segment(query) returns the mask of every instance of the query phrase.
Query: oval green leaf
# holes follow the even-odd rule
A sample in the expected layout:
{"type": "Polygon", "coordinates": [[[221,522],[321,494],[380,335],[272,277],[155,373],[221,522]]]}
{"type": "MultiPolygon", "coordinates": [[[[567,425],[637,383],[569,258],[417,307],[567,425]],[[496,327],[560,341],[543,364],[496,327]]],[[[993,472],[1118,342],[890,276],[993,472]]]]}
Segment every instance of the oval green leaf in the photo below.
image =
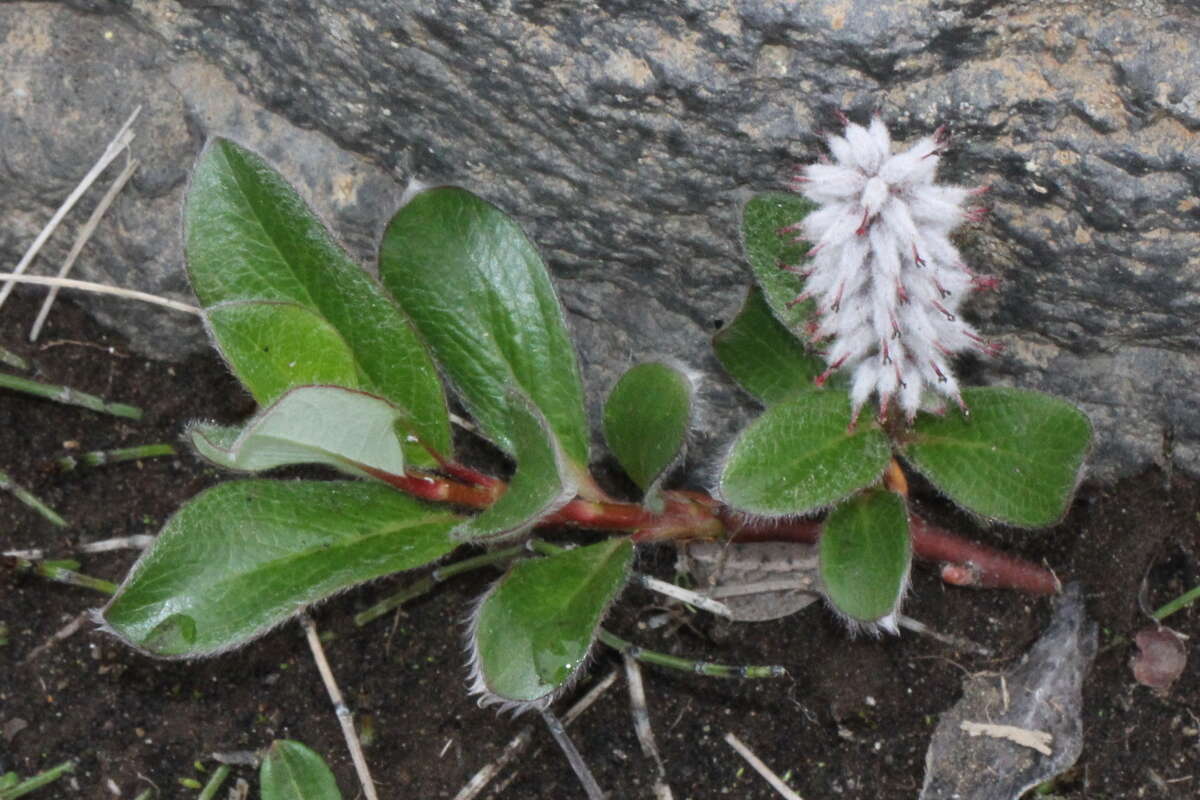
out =
{"type": "Polygon", "coordinates": [[[204,311],[205,320],[219,351],[225,354],[232,369],[260,406],[270,405],[290,388],[303,385],[322,384],[359,388],[359,376],[354,354],[336,329],[314,311],[296,303],[253,301],[234,301],[211,306],[204,311]]]}
{"type": "Polygon", "coordinates": [[[403,419],[403,413],[384,399],[358,391],[336,386],[302,386],[291,390],[257,414],[242,429],[199,423],[189,425],[188,434],[191,442],[201,456],[224,468],[255,472],[289,464],[316,463],[332,466],[355,475],[368,475],[358,467],[362,465],[393,474],[404,474],[405,455],[396,430],[396,423],[403,419]]]}
{"type": "Polygon", "coordinates": [[[795,242],[796,234],[780,234],[781,229],[796,223],[816,208],[816,204],[799,194],[780,192],[770,192],[753,196],[743,208],[741,231],[745,255],[772,312],[787,329],[799,332],[811,315],[813,307],[812,301],[799,303],[789,307],[790,303],[803,292],[803,278],[784,269],[780,265],[795,266],[802,264],[809,249],[809,244],[795,242]]]}
{"type": "Polygon", "coordinates": [[[107,630],[131,646],[164,657],[197,657],[215,654],[244,644],[314,603],[358,583],[436,561],[455,547],[447,534],[461,520],[379,484],[363,482],[291,482],[250,480],[222,484],[195,497],[171,518],[99,616],[107,630]]]}
{"type": "MultiPolygon", "coordinates": [[[[206,309],[229,301],[275,301],[303,306],[338,332],[354,356],[361,388],[383,396],[406,411],[413,432],[440,454],[451,454],[449,418],[437,370],[416,330],[379,284],[350,259],[291,186],[258,156],[222,138],[210,140],[193,170],[184,211],[185,249],[188,271],[194,291],[206,309]]],[[[260,371],[251,363],[261,358],[253,349],[221,350],[238,376],[253,380],[260,371]]],[[[405,447],[410,461],[427,467],[435,462],[423,448],[415,443],[405,447]]],[[[256,399],[278,389],[273,383],[247,386],[256,399]]]]}
{"type": "Polygon", "coordinates": [[[474,682],[473,691],[484,694],[483,702],[496,702],[522,709],[532,707],[543,708],[581,670],[606,612],[627,581],[634,550],[628,539],[615,538],[518,563],[486,594],[473,616],[471,630],[474,682]]]}
{"type": "Polygon", "coordinates": [[[902,452],[909,463],[956,503],[983,517],[1025,527],[1045,527],[1062,519],[1082,475],[1083,463],[1091,442],[1092,426],[1086,415],[1072,405],[1056,397],[1030,390],[1002,387],[979,387],[962,390],[963,399],[970,411],[969,416],[953,409],[943,416],[920,415],[902,452]]]}
{"type": "Polygon", "coordinates": [[[890,617],[897,612],[908,583],[911,555],[907,511],[903,498],[892,492],[877,488],[857,495],[834,509],[824,523],[819,544],[820,571],[827,597],[838,611],[859,622],[882,622],[889,627],[895,627],[890,617]]]}
{"type": "Polygon", "coordinates": [[[590,437],[577,361],[559,302],[542,259],[515,221],[498,209],[464,189],[447,187],[421,191],[396,213],[384,233],[380,253],[380,277],[416,324],[484,434],[511,455],[515,450],[513,419],[508,410],[508,390],[515,386],[530,398],[546,419],[569,460],[580,473],[586,470],[590,437]]]}
{"type": "Polygon", "coordinates": [[[851,410],[848,394],[836,390],[824,389],[806,393],[802,397],[771,406],[738,437],[723,466],[719,487],[721,497],[731,508],[767,515],[805,514],[830,505],[879,480],[891,457],[887,438],[874,422],[860,422],[855,428],[850,428],[851,410]]]}
{"type": "Polygon", "coordinates": [[[603,426],[606,441],[614,456],[633,481],[648,495],[653,495],[652,487],[683,458],[691,414],[693,390],[691,380],[679,370],[665,364],[652,362],[637,365],[625,372],[608,396],[604,409],[603,426]]]}
{"type": "Polygon", "coordinates": [[[515,392],[510,392],[509,404],[516,468],[503,495],[494,503],[478,515],[466,521],[451,533],[456,541],[486,540],[493,541],[521,534],[542,518],[557,510],[575,495],[575,486],[563,477],[567,472],[562,465],[563,457],[544,419],[530,401],[515,392]]]}
{"type": "MultiPolygon", "coordinates": [[[[795,335],[781,324],[771,311],[760,288],[752,287],[737,317],[713,337],[714,351],[726,370],[743,388],[767,406],[784,401],[816,388],[814,381],[825,369],[824,360],[810,352],[795,335]]],[[[843,373],[831,375],[831,381],[840,378],[843,373]]]]}
{"type": "Polygon", "coordinates": [[[289,740],[275,740],[265,753],[260,770],[260,782],[261,800],[341,800],[342,796],[337,786],[333,773],[320,756],[302,743],[289,740]]]}

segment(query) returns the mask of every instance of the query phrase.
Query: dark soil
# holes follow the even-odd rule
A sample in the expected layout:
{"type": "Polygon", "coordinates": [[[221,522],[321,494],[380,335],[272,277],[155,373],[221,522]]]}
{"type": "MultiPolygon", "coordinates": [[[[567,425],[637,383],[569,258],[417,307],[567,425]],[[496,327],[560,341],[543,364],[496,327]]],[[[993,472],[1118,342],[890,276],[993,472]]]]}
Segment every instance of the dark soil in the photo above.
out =
{"type": "MultiPolygon", "coordinates": [[[[778,797],[722,740],[732,731],[808,800],[835,797],[914,798],[922,782],[925,751],[938,714],[956,702],[967,673],[1007,668],[1039,637],[1050,603],[1009,592],[944,587],[931,569],[917,569],[907,613],[941,630],[985,644],[999,655],[989,659],[963,654],[924,638],[853,639],[818,605],[775,623],[729,624],[700,616],[673,630],[639,627],[659,600],[640,589],[630,590],[613,613],[612,628],[646,647],[727,663],[785,665],[790,677],[781,680],[723,681],[650,667],[644,669],[648,703],[675,798],[778,797]]],[[[7,643],[0,647],[0,730],[17,718],[28,725],[10,737],[0,733],[0,769],[28,775],[66,759],[79,760],[75,774],[34,797],[132,798],[153,783],[160,797],[194,797],[179,778],[206,778],[192,765],[213,753],[262,748],[276,738],[300,739],[328,758],[348,799],[358,790],[333,712],[298,627],[290,625],[233,654],[195,663],[152,661],[93,631],[90,623],[29,662],[25,658],[84,610],[102,604],[102,595],[0,567],[0,622],[7,626],[7,643]]],[[[1052,566],[1064,580],[1082,581],[1101,632],[1101,650],[1086,685],[1084,755],[1055,789],[1070,798],[1195,797],[1200,791],[1200,673],[1195,658],[1167,697],[1135,684],[1128,666],[1132,634],[1148,622],[1139,608],[1139,592],[1152,609],[1200,582],[1200,484],[1156,471],[1114,486],[1084,486],[1065,524],[1042,532],[983,529],[928,498],[922,510],[967,534],[1052,566]]],[[[44,548],[55,557],[69,557],[77,543],[154,531],[187,498],[225,478],[188,455],[58,474],[47,464],[69,452],[178,440],[184,422],[197,416],[234,422],[252,410],[252,403],[213,356],[172,365],[141,360],[68,303],[59,303],[40,346],[27,346],[24,335],[36,310],[33,294],[19,292],[0,314],[0,344],[33,359],[39,377],[145,408],[145,420],[133,423],[0,390],[0,467],[74,523],[59,531],[7,494],[0,494],[0,548],[44,548]]],[[[383,797],[450,797],[524,727],[534,726],[533,747],[481,796],[504,798],[581,797],[577,782],[537,719],[505,717],[478,707],[466,694],[461,617],[494,575],[481,574],[451,581],[393,618],[359,629],[350,617],[412,579],[400,577],[361,587],[324,604],[316,613],[338,679],[361,724],[375,732],[366,752],[383,797]]],[[[654,772],[635,740],[623,681],[618,681],[572,728],[574,740],[613,798],[650,797],[654,772]]],[[[82,572],[118,581],[137,555],[123,551],[82,557],[82,572]]],[[[1193,606],[1169,620],[1183,634],[1200,635],[1200,610],[1193,606]]],[[[648,549],[641,565],[667,574],[674,554],[648,549]]],[[[601,651],[590,673],[600,677],[620,665],[611,653],[601,651]]],[[[253,769],[234,770],[255,783],[253,769]]]]}

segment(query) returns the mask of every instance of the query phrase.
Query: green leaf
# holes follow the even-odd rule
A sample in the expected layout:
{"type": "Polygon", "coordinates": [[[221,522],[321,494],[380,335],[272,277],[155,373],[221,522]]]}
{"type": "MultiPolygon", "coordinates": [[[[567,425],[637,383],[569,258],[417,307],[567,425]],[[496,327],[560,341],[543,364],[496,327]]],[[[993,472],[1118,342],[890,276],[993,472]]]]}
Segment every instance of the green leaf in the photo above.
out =
{"type": "Polygon", "coordinates": [[[633,546],[627,539],[611,538],[595,544],[517,563],[485,596],[472,620],[472,642],[476,692],[484,693],[486,701],[510,703],[520,707],[543,707],[582,667],[606,611],[626,583],[633,555],[633,546]]]}
{"type": "Polygon", "coordinates": [[[337,786],[333,773],[320,756],[302,743],[289,740],[275,740],[265,753],[260,770],[261,800],[341,800],[342,796],[337,786]]]}
{"type": "Polygon", "coordinates": [[[745,389],[766,405],[780,402],[816,388],[813,380],[825,370],[825,363],[820,357],[810,352],[772,313],[766,302],[761,289],[753,286],[736,318],[714,336],[713,345],[716,355],[730,375],[745,389]]]}
{"type": "Polygon", "coordinates": [[[851,410],[847,393],[828,389],[809,392],[799,398],[770,407],[738,437],[724,465],[720,481],[720,493],[726,503],[736,509],[767,515],[803,514],[830,505],[877,481],[890,461],[888,440],[873,421],[850,428],[851,410]]]}
{"type": "Polygon", "coordinates": [[[1092,427],[1086,415],[1072,405],[1056,397],[1029,390],[1000,387],[964,388],[962,398],[970,410],[969,417],[952,410],[944,416],[920,415],[902,452],[906,459],[954,502],[984,517],[1026,527],[1043,527],[1062,519],[1081,477],[1083,462],[1091,443],[1092,427]]]}
{"type": "Polygon", "coordinates": [[[819,544],[820,571],[827,597],[839,611],[860,622],[878,621],[896,612],[907,586],[911,557],[907,510],[903,499],[893,492],[876,489],[862,493],[835,508],[824,523],[819,544]]]}
{"type": "Polygon", "coordinates": [[[528,399],[513,391],[509,403],[516,469],[503,495],[494,503],[478,515],[467,520],[451,533],[456,541],[484,540],[492,541],[517,535],[525,531],[540,519],[558,509],[575,495],[575,485],[564,480],[561,454],[545,420],[528,399]]]}
{"type": "MultiPolygon", "coordinates": [[[[452,453],[449,420],[438,372],[416,330],[379,284],[350,259],[290,185],[256,155],[222,138],[211,139],[195,166],[187,194],[184,218],[186,260],[194,291],[206,309],[231,301],[270,301],[298,305],[308,310],[339,334],[354,356],[359,388],[379,394],[406,410],[412,431],[443,456],[452,453]]],[[[237,347],[226,350],[218,334],[223,353],[240,379],[254,380],[265,371],[266,383],[247,385],[254,397],[269,400],[279,391],[277,370],[259,368],[253,363],[264,358],[252,348],[237,347]]],[[[405,448],[410,462],[429,467],[435,460],[415,442],[405,448]]],[[[316,356],[323,365],[302,368],[301,372],[322,370],[329,355],[327,331],[310,335],[326,344],[316,356]]],[[[283,311],[290,319],[272,324],[292,330],[301,318],[293,312],[283,311]]]]}
{"type": "Polygon", "coordinates": [[[801,330],[813,311],[812,301],[787,306],[803,292],[803,279],[795,273],[782,269],[780,265],[797,266],[802,264],[809,249],[808,243],[798,244],[794,242],[796,234],[780,234],[780,229],[796,223],[816,208],[815,204],[797,193],[771,192],[753,196],[743,208],[742,225],[743,246],[745,255],[772,312],[785,327],[793,331],[801,330]]]}
{"type": "Polygon", "coordinates": [[[455,547],[447,534],[460,520],[454,515],[436,510],[380,484],[365,482],[292,482],[249,480],[222,484],[195,497],[169,520],[149,550],[140,558],[101,616],[109,630],[129,645],[165,657],[201,657],[234,648],[258,636],[316,602],[353,585],[395,572],[415,568],[439,559],[455,547]]]}
{"type": "Polygon", "coordinates": [[[205,319],[220,351],[225,355],[238,378],[249,390],[261,407],[270,405],[290,388],[303,385],[327,384],[359,389],[359,375],[353,353],[338,331],[318,314],[302,305],[291,303],[251,301],[233,301],[212,306],[205,310],[205,319]]]}
{"type": "Polygon", "coordinates": [[[357,466],[363,465],[394,474],[403,474],[405,469],[404,453],[395,426],[404,414],[385,400],[362,392],[335,386],[302,386],[291,390],[270,406],[256,414],[242,429],[199,423],[190,426],[188,432],[192,444],[201,455],[219,466],[242,471],[255,472],[289,464],[310,463],[326,464],[355,475],[367,474],[357,466]]]}
{"type": "Polygon", "coordinates": [[[637,365],[625,372],[608,396],[604,409],[603,426],[607,444],[622,467],[634,482],[650,497],[657,482],[683,457],[691,414],[693,388],[690,379],[680,371],[666,364],[650,362],[637,365]]]}
{"type": "Polygon", "coordinates": [[[543,261],[517,224],[503,212],[463,189],[448,187],[421,191],[397,212],[384,233],[380,254],[380,277],[414,321],[484,434],[510,454],[515,452],[513,418],[508,409],[508,390],[515,386],[531,399],[545,417],[571,464],[581,472],[586,471],[590,438],[578,366],[559,302],[543,261]]]}

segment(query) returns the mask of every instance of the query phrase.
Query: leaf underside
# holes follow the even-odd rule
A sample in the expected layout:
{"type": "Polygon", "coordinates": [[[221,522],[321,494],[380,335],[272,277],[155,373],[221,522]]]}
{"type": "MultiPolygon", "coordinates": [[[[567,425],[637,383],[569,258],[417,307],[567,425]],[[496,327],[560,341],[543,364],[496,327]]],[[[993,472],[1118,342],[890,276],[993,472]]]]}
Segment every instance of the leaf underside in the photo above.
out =
{"type": "Polygon", "coordinates": [[[189,439],[200,455],[219,466],[236,470],[255,472],[289,464],[310,463],[324,464],[355,475],[365,475],[359,467],[363,465],[392,474],[403,474],[405,470],[404,452],[395,425],[404,415],[384,399],[338,386],[302,386],[290,390],[270,406],[260,411],[241,429],[194,422],[188,429],[189,439]]]}
{"type": "MultiPolygon", "coordinates": [[[[184,212],[186,262],[192,286],[205,310],[217,345],[232,368],[260,404],[268,404],[289,387],[314,382],[336,383],[349,372],[356,376],[352,386],[383,396],[406,412],[406,425],[437,452],[450,455],[451,440],[448,414],[438,372],[422,340],[392,298],[346,254],[290,185],[258,156],[223,138],[211,139],[193,170],[184,212]],[[287,341],[297,335],[315,348],[311,354],[301,349],[301,341],[287,341]],[[238,302],[252,304],[249,310],[217,307],[238,302]],[[344,361],[347,350],[354,358],[351,366],[344,361]],[[308,322],[314,330],[298,332],[308,322]]],[[[406,444],[407,457],[415,464],[429,466],[436,462],[422,446],[406,444]]]]}

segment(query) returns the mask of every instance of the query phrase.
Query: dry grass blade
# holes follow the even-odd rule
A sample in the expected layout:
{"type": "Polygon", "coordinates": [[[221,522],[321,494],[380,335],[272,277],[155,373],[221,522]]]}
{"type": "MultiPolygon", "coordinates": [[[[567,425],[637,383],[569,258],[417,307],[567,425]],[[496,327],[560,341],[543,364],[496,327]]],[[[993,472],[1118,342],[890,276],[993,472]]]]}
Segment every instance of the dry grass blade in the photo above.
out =
{"type": "MultiPolygon", "coordinates": [[[[104,195],[85,224],[80,230],[58,274],[58,278],[64,278],[68,275],[84,246],[91,237],[107,210],[128,181],[140,163],[137,159],[131,159],[104,195]]],[[[29,338],[31,342],[36,341],[58,293],[60,287],[52,286],[30,330],[29,338]]]]}
{"type": "Polygon", "coordinates": [[[195,306],[148,293],[97,283],[72,279],[21,275],[15,273],[0,273],[0,281],[8,281],[9,287],[14,283],[24,283],[36,285],[55,286],[81,290],[99,294],[106,294],[145,302],[198,316],[202,314],[201,309],[195,306]]]}
{"type": "Polygon", "coordinates": [[[760,774],[779,794],[787,800],[803,800],[800,795],[790,788],[745,745],[733,733],[727,733],[724,738],[726,742],[746,760],[754,770],[760,774]]]}
{"type": "MultiPolygon", "coordinates": [[[[90,186],[116,157],[129,146],[135,136],[130,128],[142,110],[139,105],[119,130],[98,160],[57,210],[12,271],[12,275],[18,276],[23,274],[53,232],[90,186]]],[[[6,284],[0,288],[0,305],[1,307],[13,289],[13,281],[1,275],[0,280],[9,280],[6,284]]]]}
{"type": "MultiPolygon", "coordinates": [[[[526,726],[511,740],[498,757],[480,769],[455,796],[452,800],[472,800],[481,794],[491,781],[528,746],[533,732],[532,726],[526,726]]],[[[563,725],[569,725],[599,698],[616,681],[617,671],[612,671],[568,710],[563,720],[563,725]]]]}
{"type": "Polygon", "coordinates": [[[367,800],[378,800],[377,792],[366,761],[362,745],[355,729],[352,715],[344,701],[326,657],[316,629],[315,623],[309,615],[303,613],[300,618],[312,654],[333,705],[344,735],[358,777],[367,800]]]}
{"type": "Polygon", "coordinates": [[[653,734],[639,662],[626,651],[623,658],[631,705],[631,710],[636,734],[643,753],[654,762],[657,773],[654,788],[656,800],[672,800],[673,794],[665,778],[665,769],[653,734]]]}

